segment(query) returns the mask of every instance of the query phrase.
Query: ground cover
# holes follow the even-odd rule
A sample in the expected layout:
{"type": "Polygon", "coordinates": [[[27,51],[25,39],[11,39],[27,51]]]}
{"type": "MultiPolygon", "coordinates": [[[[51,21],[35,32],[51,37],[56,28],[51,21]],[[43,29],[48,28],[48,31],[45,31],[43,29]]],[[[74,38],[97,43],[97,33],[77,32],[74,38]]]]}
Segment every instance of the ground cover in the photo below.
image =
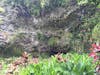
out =
{"type": "Polygon", "coordinates": [[[34,58],[30,56],[29,57],[27,53],[22,53],[24,54],[20,57],[15,58],[15,57],[7,59],[6,57],[5,59],[1,58],[0,60],[1,64],[0,62],[0,73],[3,75],[97,75],[96,72],[97,72],[96,68],[97,64],[99,64],[100,61],[98,60],[94,62],[93,60],[95,59],[92,58],[88,56],[90,55],[86,54],[70,53],[65,54],[61,54],[59,53],[55,55],[50,57],[51,58],[45,59],[38,58],[34,58]]]}

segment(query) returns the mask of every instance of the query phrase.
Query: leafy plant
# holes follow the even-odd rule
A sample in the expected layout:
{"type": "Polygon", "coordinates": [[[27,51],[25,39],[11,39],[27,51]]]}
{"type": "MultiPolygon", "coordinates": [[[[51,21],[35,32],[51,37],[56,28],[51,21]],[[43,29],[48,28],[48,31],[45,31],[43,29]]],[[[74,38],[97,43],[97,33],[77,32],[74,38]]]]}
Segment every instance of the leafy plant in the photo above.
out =
{"type": "Polygon", "coordinates": [[[100,44],[92,44],[92,47],[89,49],[91,50],[89,56],[93,58],[94,60],[94,62],[98,60],[99,59],[99,55],[98,55],[100,51],[100,44]]]}
{"type": "MultiPolygon", "coordinates": [[[[66,72],[66,69],[68,73],[69,71],[69,75],[74,75],[72,74],[77,75],[85,75],[83,74],[90,75],[94,75],[94,70],[95,66],[96,65],[92,64],[92,59],[90,58],[85,54],[81,55],[77,54],[72,54],[74,55],[70,54],[71,55],[67,56],[68,58],[70,56],[69,61],[67,61],[65,69],[66,72]]],[[[65,73],[64,75],[66,75],[65,73]]]]}
{"type": "Polygon", "coordinates": [[[49,62],[48,60],[42,61],[37,64],[31,64],[25,68],[24,68],[21,70],[19,75],[94,75],[95,65],[96,64],[92,63],[92,58],[88,57],[88,55],[86,54],[78,55],[80,54],[66,54],[68,55],[63,55],[63,57],[67,58],[67,61],[65,62],[58,62],[60,61],[55,58],[57,57],[54,57],[54,56],[49,59],[49,62]]]}
{"type": "Polygon", "coordinates": [[[24,68],[21,70],[19,75],[56,75],[55,68],[56,60],[53,56],[52,59],[53,60],[49,62],[47,61],[42,61],[37,64],[30,64],[28,67],[24,68]]]}

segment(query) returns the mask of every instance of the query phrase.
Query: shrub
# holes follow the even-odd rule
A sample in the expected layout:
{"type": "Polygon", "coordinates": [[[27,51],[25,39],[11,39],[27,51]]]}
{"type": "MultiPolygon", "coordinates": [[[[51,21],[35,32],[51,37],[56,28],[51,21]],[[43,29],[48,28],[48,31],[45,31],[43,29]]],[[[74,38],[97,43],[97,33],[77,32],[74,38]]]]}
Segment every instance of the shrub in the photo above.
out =
{"type": "Polygon", "coordinates": [[[68,61],[64,62],[58,62],[58,59],[57,61],[56,57],[53,56],[48,62],[48,60],[46,61],[42,61],[37,64],[31,64],[25,68],[24,68],[21,70],[19,75],[94,75],[95,68],[95,64],[93,64],[92,60],[93,59],[87,56],[89,55],[85,54],[81,55],[77,54],[66,54],[68,55],[62,55],[62,57],[67,58],[66,60],[68,61]]]}

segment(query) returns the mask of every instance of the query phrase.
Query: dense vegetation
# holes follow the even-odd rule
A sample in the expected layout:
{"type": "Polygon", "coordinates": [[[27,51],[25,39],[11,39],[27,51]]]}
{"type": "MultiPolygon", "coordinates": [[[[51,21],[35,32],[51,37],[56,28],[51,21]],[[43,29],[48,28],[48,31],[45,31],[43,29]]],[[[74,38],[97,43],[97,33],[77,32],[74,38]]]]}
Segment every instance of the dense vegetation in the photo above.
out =
{"type": "Polygon", "coordinates": [[[100,73],[100,0],[0,0],[0,74],[5,75],[56,75],[99,75],[100,73]]]}
{"type": "Polygon", "coordinates": [[[45,60],[41,62],[40,62],[37,64],[30,64],[27,68],[23,68],[20,73],[20,75],[25,75],[29,74],[28,75],[32,74],[35,75],[33,74],[38,75],[48,75],[46,74],[51,75],[85,75],[83,74],[90,75],[94,75],[95,64],[92,64],[92,59],[87,56],[88,55],[82,54],[84,55],[72,54],[67,54],[66,56],[58,55],[54,56],[56,57],[52,57],[48,60],[45,60]],[[58,60],[56,58],[57,56],[58,60]]]}

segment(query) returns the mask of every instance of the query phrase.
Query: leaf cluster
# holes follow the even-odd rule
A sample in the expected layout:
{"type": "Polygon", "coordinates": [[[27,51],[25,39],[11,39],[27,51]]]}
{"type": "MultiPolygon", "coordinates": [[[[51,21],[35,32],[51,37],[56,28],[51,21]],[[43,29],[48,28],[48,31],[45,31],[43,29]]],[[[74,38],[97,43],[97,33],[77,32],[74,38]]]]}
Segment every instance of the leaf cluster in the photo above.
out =
{"type": "Polygon", "coordinates": [[[52,56],[54,57],[50,57],[52,58],[48,61],[44,60],[46,61],[42,61],[37,64],[31,64],[25,68],[24,68],[20,71],[20,75],[94,75],[95,68],[95,64],[92,63],[93,60],[92,59],[87,56],[89,55],[83,54],[82,55],[76,54],[66,54],[68,55],[63,55],[63,57],[65,57],[67,61],[65,62],[58,62],[56,58],[57,57],[52,56]]]}

